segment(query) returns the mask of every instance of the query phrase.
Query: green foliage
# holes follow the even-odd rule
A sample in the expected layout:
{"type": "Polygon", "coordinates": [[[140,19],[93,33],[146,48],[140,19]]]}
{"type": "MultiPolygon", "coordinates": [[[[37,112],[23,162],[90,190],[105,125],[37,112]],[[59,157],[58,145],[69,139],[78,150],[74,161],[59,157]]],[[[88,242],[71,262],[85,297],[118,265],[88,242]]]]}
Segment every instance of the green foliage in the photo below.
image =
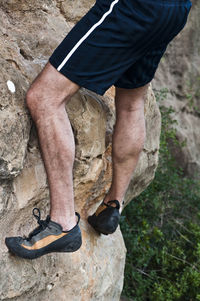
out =
{"type": "Polygon", "coordinates": [[[154,181],[150,185],[138,198],[133,200],[125,209],[122,216],[121,227],[127,249],[127,254],[125,272],[125,281],[123,294],[135,301],[170,301],[174,300],[187,301],[193,301],[200,300],[200,188],[199,181],[184,177],[181,169],[177,167],[175,160],[167,147],[170,140],[177,145],[176,131],[173,126],[177,122],[173,120],[174,112],[172,108],[165,108],[162,104],[162,100],[166,98],[167,91],[163,90],[157,95],[162,116],[162,127],[160,147],[160,163],[156,173],[154,181]]]}

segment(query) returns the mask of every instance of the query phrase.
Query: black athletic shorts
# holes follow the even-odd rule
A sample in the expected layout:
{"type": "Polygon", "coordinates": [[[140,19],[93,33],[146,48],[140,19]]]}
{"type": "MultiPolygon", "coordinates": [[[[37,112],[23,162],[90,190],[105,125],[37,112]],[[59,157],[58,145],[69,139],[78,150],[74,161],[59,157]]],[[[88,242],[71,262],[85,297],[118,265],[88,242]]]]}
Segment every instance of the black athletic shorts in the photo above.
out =
{"type": "Polygon", "coordinates": [[[113,85],[117,87],[131,89],[142,86],[150,82],[154,76],[156,70],[169,42],[179,33],[186,23],[191,4],[190,0],[97,0],[95,4],[89,11],[73,28],[54,52],[49,61],[56,69],[69,79],[79,85],[97,93],[103,95],[108,88],[113,85]]]}

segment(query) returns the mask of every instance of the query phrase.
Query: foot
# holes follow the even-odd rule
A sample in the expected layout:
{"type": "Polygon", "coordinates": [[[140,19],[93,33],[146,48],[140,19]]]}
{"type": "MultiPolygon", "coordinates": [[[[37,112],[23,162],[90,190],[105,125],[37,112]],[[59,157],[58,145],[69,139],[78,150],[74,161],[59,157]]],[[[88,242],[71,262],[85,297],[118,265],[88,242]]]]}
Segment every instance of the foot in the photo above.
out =
{"type": "Polygon", "coordinates": [[[102,204],[101,204],[93,215],[88,217],[88,221],[91,226],[98,232],[106,235],[111,234],[115,232],[118,226],[120,218],[120,214],[119,209],[120,211],[120,205],[119,201],[115,200],[111,200],[113,201],[109,201],[106,203],[102,202],[102,204]]]}
{"type": "Polygon", "coordinates": [[[55,222],[51,221],[50,216],[47,216],[46,220],[40,220],[40,211],[37,207],[33,209],[33,214],[37,221],[39,226],[30,233],[28,237],[8,237],[4,240],[10,252],[20,257],[28,259],[34,259],[51,252],[73,252],[77,250],[81,247],[82,241],[81,236],[81,232],[78,224],[81,216],[77,213],[76,214],[78,217],[78,221],[76,225],[69,231],[63,231],[62,226],[55,222]],[[35,212],[37,211],[38,215],[35,212]]]}

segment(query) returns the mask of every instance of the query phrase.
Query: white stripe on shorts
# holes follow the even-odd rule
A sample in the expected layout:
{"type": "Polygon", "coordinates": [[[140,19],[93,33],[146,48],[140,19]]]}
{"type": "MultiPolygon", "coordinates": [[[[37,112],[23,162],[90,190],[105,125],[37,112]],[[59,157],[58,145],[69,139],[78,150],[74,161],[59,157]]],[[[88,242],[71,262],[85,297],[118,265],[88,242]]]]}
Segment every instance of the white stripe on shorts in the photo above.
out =
{"type": "Polygon", "coordinates": [[[101,24],[102,24],[106,17],[112,12],[113,8],[119,1],[120,0],[116,0],[112,2],[109,9],[102,17],[98,22],[93,25],[90,29],[77,43],[71,50],[62,62],[58,67],[57,69],[59,72],[66,63],[72,55],[83,42],[96,28],[97,27],[101,24]]]}

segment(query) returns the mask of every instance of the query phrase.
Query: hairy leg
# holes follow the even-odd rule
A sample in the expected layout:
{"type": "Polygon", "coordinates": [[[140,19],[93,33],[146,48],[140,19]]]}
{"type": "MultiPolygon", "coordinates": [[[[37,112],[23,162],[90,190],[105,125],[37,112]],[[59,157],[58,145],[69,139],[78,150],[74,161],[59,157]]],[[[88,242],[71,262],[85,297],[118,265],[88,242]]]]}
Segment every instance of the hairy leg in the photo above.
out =
{"type": "Polygon", "coordinates": [[[113,170],[112,183],[109,191],[104,200],[105,204],[106,203],[111,200],[118,200],[122,204],[124,197],[126,191],[130,182],[133,172],[136,166],[139,159],[139,156],[143,148],[145,137],[144,103],[145,95],[147,91],[149,85],[144,86],[136,89],[128,89],[116,88],[115,107],[116,105],[116,123],[114,129],[112,145],[112,154],[113,170]]]}
{"type": "Polygon", "coordinates": [[[65,104],[80,87],[60,74],[49,62],[44,69],[34,81],[27,93],[27,105],[37,128],[39,140],[48,180],[50,192],[50,203],[51,207],[50,214],[52,220],[62,225],[64,230],[70,230],[76,223],[74,207],[73,182],[72,170],[74,161],[75,151],[74,138],[72,130],[65,108],[65,104]]]}

